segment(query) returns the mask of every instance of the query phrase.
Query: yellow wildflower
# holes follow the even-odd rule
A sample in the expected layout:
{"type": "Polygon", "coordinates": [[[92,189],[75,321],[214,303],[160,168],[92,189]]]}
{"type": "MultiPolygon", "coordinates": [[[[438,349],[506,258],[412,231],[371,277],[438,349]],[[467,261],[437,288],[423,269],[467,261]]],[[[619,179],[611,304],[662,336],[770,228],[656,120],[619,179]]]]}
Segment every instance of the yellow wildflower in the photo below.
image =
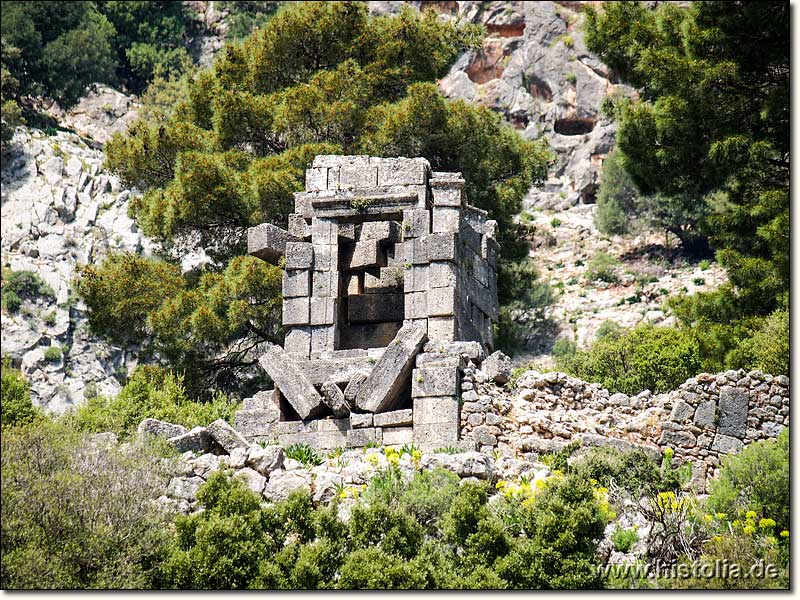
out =
{"type": "Polygon", "coordinates": [[[763,529],[766,528],[773,527],[777,524],[776,523],[773,519],[769,518],[762,518],[759,522],[759,527],[763,529]]]}
{"type": "Polygon", "coordinates": [[[751,510],[752,511],[747,511],[745,515],[745,518],[749,520],[750,519],[755,519],[757,515],[757,513],[756,512],[751,510]]]}
{"type": "Polygon", "coordinates": [[[714,513],[717,520],[721,520],[725,519],[727,515],[726,514],[721,512],[714,513]]]}
{"type": "Polygon", "coordinates": [[[731,524],[734,528],[738,527],[741,525],[741,521],[739,519],[735,519],[731,524]]]}
{"type": "Polygon", "coordinates": [[[755,531],[754,527],[750,525],[748,525],[743,528],[743,532],[748,535],[752,535],[755,531]]]}
{"type": "Polygon", "coordinates": [[[704,519],[707,523],[711,523],[713,520],[713,519],[712,515],[708,514],[706,514],[704,515],[704,519]]]}
{"type": "Polygon", "coordinates": [[[788,538],[789,536],[789,531],[787,530],[782,530],[779,535],[780,535],[781,538],[788,538]]]}

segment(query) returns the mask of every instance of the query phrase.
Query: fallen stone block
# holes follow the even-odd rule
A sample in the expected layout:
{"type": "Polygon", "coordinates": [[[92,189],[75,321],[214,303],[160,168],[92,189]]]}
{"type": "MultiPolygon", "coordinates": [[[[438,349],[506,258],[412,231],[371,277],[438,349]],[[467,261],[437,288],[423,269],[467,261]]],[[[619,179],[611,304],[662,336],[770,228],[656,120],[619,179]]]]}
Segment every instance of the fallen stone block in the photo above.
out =
{"type": "Polygon", "coordinates": [[[148,435],[167,439],[182,435],[187,433],[187,429],[181,425],[174,424],[151,418],[147,418],[140,423],[137,429],[140,439],[148,435]]]}
{"type": "Polygon", "coordinates": [[[322,384],[321,389],[324,403],[331,409],[334,416],[338,418],[347,417],[350,413],[350,407],[346,400],[342,390],[334,381],[328,381],[322,384]]]}
{"type": "Polygon", "coordinates": [[[250,446],[249,442],[223,419],[217,419],[206,427],[207,431],[212,438],[229,454],[236,448],[241,448],[248,449],[250,446]]]}
{"type": "Polygon", "coordinates": [[[249,489],[260,496],[262,495],[267,482],[267,479],[262,475],[253,469],[249,468],[244,468],[237,471],[234,476],[237,478],[241,478],[249,489]]]}
{"type": "Polygon", "coordinates": [[[497,351],[486,358],[481,367],[488,379],[502,385],[509,381],[512,370],[512,366],[511,359],[501,351],[497,351]]]}
{"type": "Polygon", "coordinates": [[[395,338],[388,346],[357,394],[356,405],[362,411],[375,413],[388,411],[392,409],[401,391],[407,382],[413,368],[414,359],[421,349],[427,339],[427,334],[423,328],[415,324],[407,324],[402,327],[395,338]]]}
{"type": "Polygon", "coordinates": [[[196,476],[190,477],[176,477],[170,480],[166,492],[168,496],[185,500],[192,503],[196,498],[197,491],[204,482],[203,478],[196,476]]]}
{"type": "Polygon", "coordinates": [[[358,371],[353,374],[346,386],[344,392],[345,400],[352,406],[361,387],[368,377],[368,372],[364,371],[358,371]]]}
{"type": "Polygon", "coordinates": [[[264,352],[258,361],[274,382],[276,386],[302,419],[306,419],[319,413],[323,404],[322,397],[308,381],[296,364],[279,346],[272,344],[267,344],[264,352]]]}
{"type": "Polygon", "coordinates": [[[174,446],[180,454],[187,451],[203,453],[211,452],[215,445],[210,435],[205,427],[196,427],[191,430],[183,434],[168,439],[169,443],[174,446]]]}
{"type": "Polygon", "coordinates": [[[247,465],[262,475],[267,476],[274,471],[281,468],[285,459],[285,453],[283,447],[276,445],[268,445],[264,447],[256,446],[251,446],[249,450],[246,462],[247,465]]]}

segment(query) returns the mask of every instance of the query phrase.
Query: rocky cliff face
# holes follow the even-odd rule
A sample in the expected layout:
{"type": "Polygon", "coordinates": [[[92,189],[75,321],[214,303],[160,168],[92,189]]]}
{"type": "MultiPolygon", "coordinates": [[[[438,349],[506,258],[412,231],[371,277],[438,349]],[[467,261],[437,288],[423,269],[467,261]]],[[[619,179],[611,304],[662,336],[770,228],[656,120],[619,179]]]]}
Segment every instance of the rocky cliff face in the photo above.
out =
{"type": "Polygon", "coordinates": [[[559,208],[594,203],[603,159],[614,145],[615,125],[602,115],[600,108],[604,97],[610,94],[631,94],[632,90],[618,82],[613,72],[587,50],[583,34],[583,2],[421,2],[421,8],[432,6],[455,17],[485,25],[489,34],[481,49],[463,55],[439,85],[447,96],[485,105],[501,113],[528,139],[547,138],[558,159],[551,169],[545,187],[531,190],[526,200],[526,207],[559,208]]]}
{"type": "Polygon", "coordinates": [[[30,382],[34,404],[62,413],[91,394],[115,394],[130,367],[135,363],[134,349],[112,347],[90,335],[83,305],[72,295],[71,284],[76,266],[96,262],[110,251],[143,252],[149,246],[126,213],[130,191],[122,189],[117,179],[102,169],[103,154],[77,135],[61,131],[50,137],[40,130],[19,128],[13,142],[15,149],[2,169],[2,264],[13,272],[28,271],[38,274],[53,292],[25,299],[17,311],[4,311],[2,318],[2,352],[21,368],[30,382]]]}

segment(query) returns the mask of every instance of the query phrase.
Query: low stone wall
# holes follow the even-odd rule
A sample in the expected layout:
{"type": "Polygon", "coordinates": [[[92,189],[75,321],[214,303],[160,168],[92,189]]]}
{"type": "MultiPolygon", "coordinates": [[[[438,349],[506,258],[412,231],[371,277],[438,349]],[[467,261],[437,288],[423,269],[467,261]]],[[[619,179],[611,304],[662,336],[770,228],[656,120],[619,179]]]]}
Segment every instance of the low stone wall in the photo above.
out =
{"type": "Polygon", "coordinates": [[[679,463],[691,461],[693,465],[693,478],[698,489],[704,489],[706,479],[714,474],[725,454],[738,451],[755,441],[776,437],[784,427],[789,425],[789,378],[785,376],[772,376],[756,370],[748,372],[731,370],[720,374],[702,374],[688,380],[672,393],[672,409],[668,419],[661,426],[662,432],[657,444],[663,449],[672,448],[679,463]]]}
{"type": "Polygon", "coordinates": [[[641,449],[657,459],[668,447],[674,451],[676,465],[689,461],[693,464],[693,483],[699,491],[705,490],[705,480],[716,472],[723,456],[758,440],[776,437],[783,427],[789,424],[789,377],[766,375],[758,371],[730,371],[718,374],[701,374],[687,381],[674,391],[653,395],[647,390],[635,396],[612,394],[600,385],[586,382],[562,373],[527,372],[518,379],[514,391],[495,386],[483,370],[467,368],[462,383],[461,438],[473,441],[481,451],[518,455],[532,460],[541,453],[558,451],[572,442],[581,441],[584,446],[610,445],[622,449],[641,449]]]}

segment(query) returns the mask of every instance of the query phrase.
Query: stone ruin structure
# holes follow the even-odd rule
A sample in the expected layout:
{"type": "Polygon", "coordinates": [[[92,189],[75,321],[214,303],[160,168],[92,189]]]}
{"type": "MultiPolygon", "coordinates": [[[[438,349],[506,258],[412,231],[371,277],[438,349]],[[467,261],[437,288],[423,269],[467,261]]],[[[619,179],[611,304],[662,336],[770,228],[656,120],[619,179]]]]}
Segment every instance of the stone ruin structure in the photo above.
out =
{"type": "Polygon", "coordinates": [[[306,174],[306,190],[295,194],[295,211],[289,216],[288,231],[267,223],[248,230],[248,253],[283,268],[283,322],[286,332],[284,348],[270,344],[259,361],[274,383],[274,389],[254,395],[236,416],[237,429],[250,440],[287,445],[300,442],[319,448],[414,444],[422,449],[473,445],[460,439],[460,397],[462,375],[470,360],[480,360],[493,345],[492,323],[498,316],[496,264],[499,247],[495,239],[496,223],[483,211],[467,204],[461,173],[432,172],[427,159],[381,158],[365,156],[317,156],[306,174]]]}

